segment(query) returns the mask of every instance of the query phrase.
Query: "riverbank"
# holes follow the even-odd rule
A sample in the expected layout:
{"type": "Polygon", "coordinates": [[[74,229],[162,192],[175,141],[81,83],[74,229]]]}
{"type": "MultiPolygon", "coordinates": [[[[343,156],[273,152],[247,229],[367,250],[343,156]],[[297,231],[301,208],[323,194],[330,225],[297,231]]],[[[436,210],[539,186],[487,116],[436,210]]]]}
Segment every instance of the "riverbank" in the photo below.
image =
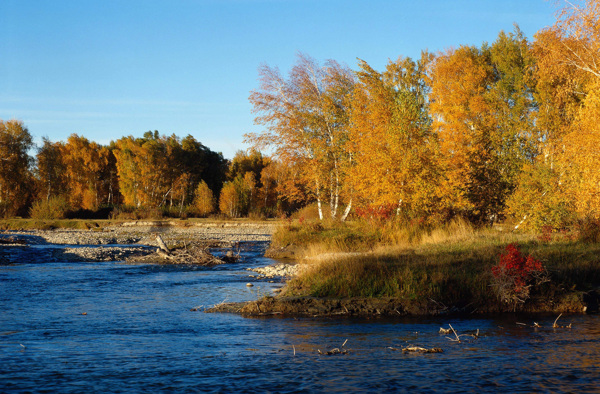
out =
{"type": "Polygon", "coordinates": [[[170,263],[204,263],[213,265],[218,263],[206,251],[210,247],[237,248],[240,243],[253,242],[268,242],[276,226],[276,223],[260,222],[221,222],[141,221],[133,222],[104,222],[87,230],[69,228],[41,229],[17,229],[0,231],[0,264],[19,263],[32,253],[23,253],[25,248],[50,246],[49,258],[56,260],[73,261],[116,261],[170,263]],[[185,255],[179,252],[181,259],[174,259],[156,254],[159,245],[157,236],[175,251],[184,249],[185,255]]]}
{"type": "Polygon", "coordinates": [[[450,313],[497,313],[501,312],[564,313],[597,312],[600,298],[600,244],[580,241],[575,233],[537,234],[517,233],[499,228],[476,229],[463,222],[457,222],[438,229],[392,228],[367,227],[363,224],[291,224],[280,228],[274,235],[269,254],[273,256],[293,254],[300,262],[300,273],[287,282],[278,296],[268,297],[241,305],[221,305],[215,310],[239,312],[246,315],[363,316],[436,315],[450,313]],[[539,262],[536,273],[510,271],[498,276],[501,259],[505,261],[539,262]],[[515,250],[516,254],[508,258],[509,250],[515,250]]]}

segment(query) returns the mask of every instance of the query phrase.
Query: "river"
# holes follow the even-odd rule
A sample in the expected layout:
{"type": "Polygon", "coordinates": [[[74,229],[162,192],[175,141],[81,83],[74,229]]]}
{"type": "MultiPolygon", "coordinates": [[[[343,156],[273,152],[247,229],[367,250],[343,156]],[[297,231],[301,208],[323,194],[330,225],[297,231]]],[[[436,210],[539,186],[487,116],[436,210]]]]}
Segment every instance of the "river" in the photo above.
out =
{"type": "Polygon", "coordinates": [[[254,244],[242,250],[242,262],[209,268],[182,266],[131,265],[122,262],[82,263],[30,260],[0,268],[0,392],[378,392],[385,391],[457,392],[600,392],[600,319],[598,315],[562,315],[557,324],[565,327],[551,328],[557,316],[510,315],[462,318],[451,317],[354,320],[325,318],[244,318],[238,315],[202,313],[203,309],[224,301],[245,301],[268,293],[281,284],[258,280],[253,288],[245,285],[251,280],[245,268],[269,265],[272,261],[260,256],[265,244],[254,244]],[[403,353],[400,349],[411,345],[442,349],[443,353],[429,354],[403,353]],[[451,340],[455,334],[440,334],[439,329],[450,325],[460,334],[479,332],[479,338],[462,336],[460,342],[451,340]],[[336,347],[348,354],[320,355],[336,347]]]}

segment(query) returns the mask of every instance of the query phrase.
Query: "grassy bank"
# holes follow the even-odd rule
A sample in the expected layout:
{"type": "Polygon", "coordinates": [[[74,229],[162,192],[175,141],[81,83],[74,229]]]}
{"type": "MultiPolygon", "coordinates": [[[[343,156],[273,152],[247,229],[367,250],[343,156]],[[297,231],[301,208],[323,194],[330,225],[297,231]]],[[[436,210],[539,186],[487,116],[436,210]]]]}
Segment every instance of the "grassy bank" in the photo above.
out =
{"type": "Polygon", "coordinates": [[[288,283],[283,293],[286,297],[311,297],[341,299],[354,298],[393,298],[412,305],[437,305],[441,308],[461,308],[491,312],[507,310],[550,311],[582,310],[582,294],[598,288],[600,284],[600,244],[573,240],[572,234],[541,237],[534,234],[519,234],[499,229],[476,229],[461,221],[456,221],[441,228],[431,229],[412,227],[377,226],[367,223],[338,224],[322,225],[318,224],[290,225],[283,227],[275,234],[272,247],[274,251],[294,246],[297,256],[306,256],[301,260],[306,267],[301,274],[288,283]],[[525,257],[530,255],[542,263],[551,281],[531,287],[526,303],[502,303],[492,288],[492,267],[496,265],[508,244],[517,244],[525,257]]]}

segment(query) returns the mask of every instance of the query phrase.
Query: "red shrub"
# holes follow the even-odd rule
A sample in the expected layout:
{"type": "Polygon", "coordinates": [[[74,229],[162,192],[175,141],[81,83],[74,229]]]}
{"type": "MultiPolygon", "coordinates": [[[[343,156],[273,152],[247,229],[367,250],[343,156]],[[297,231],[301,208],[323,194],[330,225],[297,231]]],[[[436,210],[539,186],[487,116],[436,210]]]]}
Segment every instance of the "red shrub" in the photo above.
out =
{"type": "Polygon", "coordinates": [[[492,268],[492,286],[501,300],[504,302],[514,304],[523,303],[530,297],[530,288],[535,285],[548,281],[547,274],[541,262],[530,255],[526,258],[521,254],[516,244],[510,244],[505,248],[505,253],[501,254],[499,263],[492,268]]]}

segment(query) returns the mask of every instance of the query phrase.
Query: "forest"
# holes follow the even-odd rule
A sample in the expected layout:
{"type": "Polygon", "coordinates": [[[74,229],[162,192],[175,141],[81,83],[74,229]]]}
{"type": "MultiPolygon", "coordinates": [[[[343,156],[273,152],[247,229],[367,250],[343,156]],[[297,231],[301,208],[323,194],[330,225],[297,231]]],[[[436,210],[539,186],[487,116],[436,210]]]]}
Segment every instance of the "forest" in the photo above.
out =
{"type": "Polygon", "coordinates": [[[230,217],[281,217],[314,202],[320,219],[346,220],[349,216],[391,218],[437,224],[459,216],[477,224],[490,224],[510,217],[523,227],[559,229],[581,220],[600,220],[600,61],[600,1],[586,0],[581,7],[569,5],[559,13],[555,24],[539,31],[529,41],[516,25],[512,33],[500,32],[494,42],[448,49],[437,54],[423,51],[419,59],[403,57],[390,61],[380,72],[359,58],[356,71],[331,59],[322,63],[301,52],[289,74],[283,75],[276,66],[262,65],[259,70],[259,87],[250,93],[256,124],[263,126],[262,132],[245,134],[251,148],[227,160],[189,135],[183,138],[148,132],[139,138],[123,137],[105,147],[73,133],[64,143],[43,139],[34,156],[29,156],[35,145],[27,127],[19,120],[0,121],[0,217],[27,216],[42,218],[76,217],[106,211],[121,217],[171,216],[175,217],[204,216],[219,212],[230,217]]]}

